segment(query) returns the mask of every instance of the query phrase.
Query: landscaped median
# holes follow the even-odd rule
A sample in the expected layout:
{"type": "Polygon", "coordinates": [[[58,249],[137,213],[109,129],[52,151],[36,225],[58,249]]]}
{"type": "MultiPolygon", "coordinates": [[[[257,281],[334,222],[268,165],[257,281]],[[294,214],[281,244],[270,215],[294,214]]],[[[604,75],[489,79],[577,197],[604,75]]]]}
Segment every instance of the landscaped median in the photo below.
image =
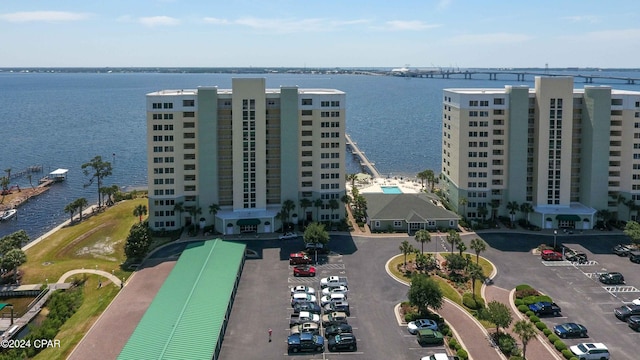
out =
{"type": "MultiPolygon", "coordinates": [[[[518,310],[527,317],[530,322],[535,325],[538,331],[542,332],[547,339],[564,358],[568,360],[578,360],[578,358],[569,350],[567,346],[551,329],[547,328],[546,324],[542,322],[533,310],[531,310],[530,305],[542,302],[547,303],[554,304],[552,299],[548,296],[542,294],[532,287],[526,284],[522,284],[517,286],[514,293],[514,297],[513,301],[518,310]]],[[[551,313],[556,310],[550,310],[551,313]]],[[[555,309],[559,312],[561,310],[555,309]]],[[[534,307],[536,311],[538,310],[534,307]]]]}
{"type": "MultiPolygon", "coordinates": [[[[407,255],[402,254],[390,259],[387,263],[387,272],[399,281],[411,287],[408,296],[410,301],[402,303],[399,309],[401,317],[407,322],[420,318],[432,319],[442,325],[441,329],[449,347],[462,359],[468,359],[468,354],[461,340],[455,338],[455,330],[450,328],[441,316],[428,310],[441,308],[443,297],[454,303],[457,307],[466,311],[473,317],[477,317],[479,311],[485,307],[484,301],[480,295],[483,281],[486,275],[494,272],[493,265],[484,258],[476,257],[474,262],[468,253],[466,257],[461,254],[432,254],[412,253],[407,255]],[[428,306],[419,306],[424,303],[428,306]],[[471,269],[476,269],[474,274],[471,269]]],[[[488,327],[488,323],[480,320],[474,320],[482,323],[483,327],[488,327]]]]}

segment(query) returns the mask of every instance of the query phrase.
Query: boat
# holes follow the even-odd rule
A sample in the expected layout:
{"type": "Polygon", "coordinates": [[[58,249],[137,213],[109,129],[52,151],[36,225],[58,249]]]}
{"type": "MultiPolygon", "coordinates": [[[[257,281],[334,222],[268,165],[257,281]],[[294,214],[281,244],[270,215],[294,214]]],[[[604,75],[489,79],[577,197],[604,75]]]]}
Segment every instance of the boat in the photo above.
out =
{"type": "Polygon", "coordinates": [[[8,209],[10,210],[5,210],[0,216],[0,221],[5,221],[9,220],[17,215],[17,210],[15,209],[8,209]]]}

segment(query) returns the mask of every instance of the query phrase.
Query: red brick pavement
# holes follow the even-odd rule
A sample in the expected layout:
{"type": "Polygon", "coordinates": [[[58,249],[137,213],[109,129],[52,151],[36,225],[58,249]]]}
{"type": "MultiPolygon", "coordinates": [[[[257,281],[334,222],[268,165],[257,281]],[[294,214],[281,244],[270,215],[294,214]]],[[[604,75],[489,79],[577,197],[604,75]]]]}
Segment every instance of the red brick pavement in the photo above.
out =
{"type": "Polygon", "coordinates": [[[493,347],[488,340],[486,329],[470,314],[452,301],[445,299],[443,306],[438,312],[449,324],[452,328],[456,339],[459,340],[470,356],[470,360],[506,360],[506,357],[500,353],[498,349],[493,347]]]}
{"type": "MultiPolygon", "coordinates": [[[[537,337],[529,341],[527,345],[526,356],[527,360],[548,360],[552,359],[563,360],[564,358],[555,349],[547,339],[540,331],[537,336],[537,337]]],[[[485,302],[496,301],[506,304],[511,310],[514,320],[512,324],[521,319],[526,317],[518,311],[511,301],[511,295],[509,290],[494,286],[485,286],[484,293],[485,302]]],[[[521,345],[519,337],[509,329],[508,331],[518,342],[521,345]]]]}

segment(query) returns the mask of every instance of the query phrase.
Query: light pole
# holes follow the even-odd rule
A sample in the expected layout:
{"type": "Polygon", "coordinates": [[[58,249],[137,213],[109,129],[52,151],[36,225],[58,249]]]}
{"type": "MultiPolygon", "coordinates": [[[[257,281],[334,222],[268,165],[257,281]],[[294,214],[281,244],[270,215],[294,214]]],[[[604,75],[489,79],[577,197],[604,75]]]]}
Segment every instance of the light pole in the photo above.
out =
{"type": "Polygon", "coordinates": [[[557,230],[554,230],[554,250],[555,252],[556,246],[557,230]]]}

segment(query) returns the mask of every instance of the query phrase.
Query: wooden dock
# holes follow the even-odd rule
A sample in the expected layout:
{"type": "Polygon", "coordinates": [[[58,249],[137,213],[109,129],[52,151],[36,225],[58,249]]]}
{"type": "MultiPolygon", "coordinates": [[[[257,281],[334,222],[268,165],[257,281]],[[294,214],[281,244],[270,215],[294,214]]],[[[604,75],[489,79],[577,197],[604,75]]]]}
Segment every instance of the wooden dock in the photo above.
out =
{"type": "Polygon", "coordinates": [[[348,134],[345,134],[346,142],[347,146],[351,148],[352,154],[360,159],[360,164],[362,167],[367,169],[373,178],[377,178],[382,177],[378,171],[375,167],[375,164],[369,161],[365,155],[357,146],[357,145],[351,138],[348,134]]]}

